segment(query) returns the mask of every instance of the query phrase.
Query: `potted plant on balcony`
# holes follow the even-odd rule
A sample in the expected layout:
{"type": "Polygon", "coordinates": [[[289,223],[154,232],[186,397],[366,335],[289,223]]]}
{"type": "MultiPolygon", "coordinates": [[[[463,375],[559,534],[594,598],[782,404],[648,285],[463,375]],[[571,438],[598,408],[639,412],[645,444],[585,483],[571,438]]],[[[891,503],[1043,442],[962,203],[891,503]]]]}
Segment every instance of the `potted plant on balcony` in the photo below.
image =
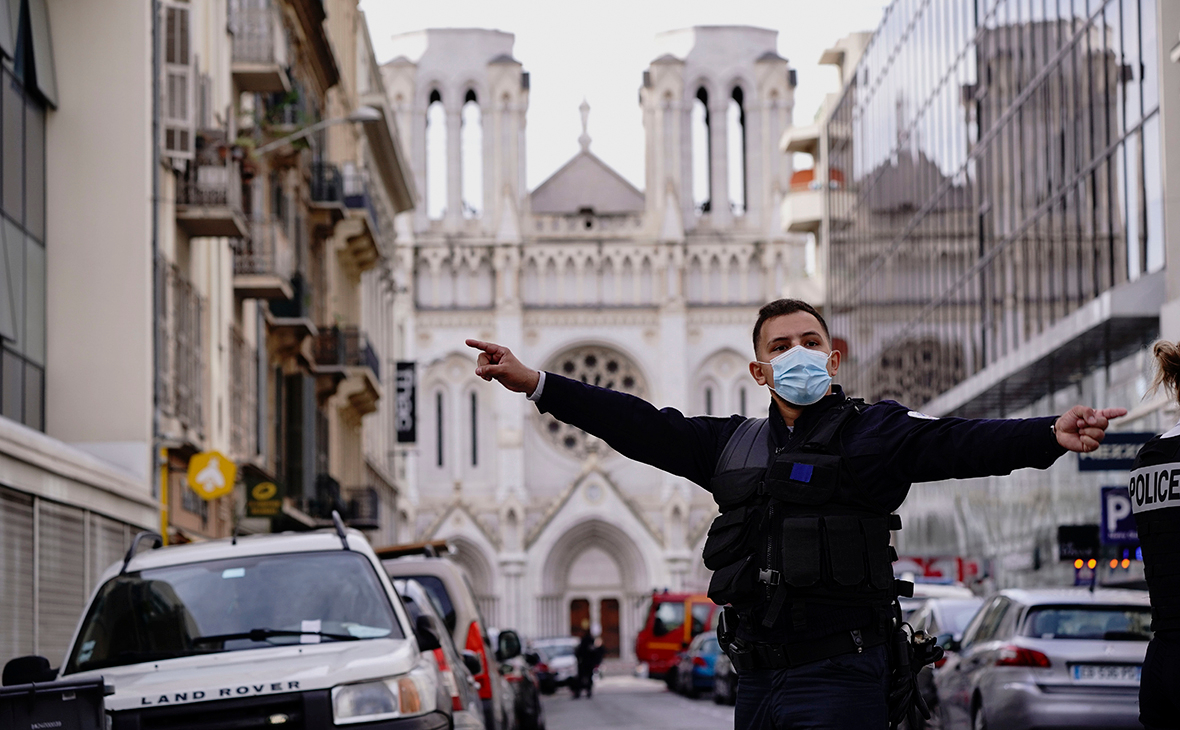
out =
{"type": "Polygon", "coordinates": [[[256,145],[254,138],[240,135],[234,142],[230,149],[234,158],[240,162],[241,170],[241,179],[245,182],[253,179],[257,171],[257,157],[254,152],[256,145]]]}

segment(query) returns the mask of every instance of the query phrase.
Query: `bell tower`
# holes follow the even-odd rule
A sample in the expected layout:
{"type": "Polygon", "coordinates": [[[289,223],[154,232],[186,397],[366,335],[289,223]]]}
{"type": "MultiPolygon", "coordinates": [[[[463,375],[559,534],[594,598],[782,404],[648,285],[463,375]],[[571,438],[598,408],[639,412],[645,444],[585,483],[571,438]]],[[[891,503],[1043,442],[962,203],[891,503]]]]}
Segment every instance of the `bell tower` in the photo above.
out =
{"type": "Polygon", "coordinates": [[[394,36],[395,58],[382,67],[385,84],[402,133],[417,185],[423,196],[413,214],[412,234],[419,236],[432,232],[519,240],[521,208],[526,197],[524,132],[529,90],[529,76],[512,54],[515,36],[500,31],[479,29],[430,29],[394,36]]]}
{"type": "Polygon", "coordinates": [[[790,180],[790,160],[778,151],[779,137],[792,122],[794,74],[786,60],[777,54],[777,31],[745,26],[700,26],[659,34],[657,44],[662,53],[646,69],[640,95],[646,138],[646,183],[649,224],[661,240],[676,240],[691,231],[747,232],[781,239],[774,214],[790,180]]]}

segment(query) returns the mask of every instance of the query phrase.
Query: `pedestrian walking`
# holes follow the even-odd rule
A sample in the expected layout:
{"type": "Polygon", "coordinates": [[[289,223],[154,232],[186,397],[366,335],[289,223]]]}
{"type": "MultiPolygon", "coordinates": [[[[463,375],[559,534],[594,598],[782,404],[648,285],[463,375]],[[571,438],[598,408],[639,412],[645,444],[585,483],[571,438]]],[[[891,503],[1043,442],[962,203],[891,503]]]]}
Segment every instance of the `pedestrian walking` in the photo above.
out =
{"type": "Polygon", "coordinates": [[[913,482],[1002,475],[1023,467],[1046,468],[1068,450],[1082,452],[1097,449],[1110,419],[1127,413],[1121,408],[1100,410],[1080,405],[1057,417],[1003,420],[935,419],[892,401],[869,404],[851,398],[832,382],[841,360],[822,315],[806,302],[783,298],[762,307],[753,328],[752,378],[770,390],[767,418],[688,417],[673,408],[659,409],[639,398],[528,368],[503,345],[469,339],[466,344],[479,350],[476,375],[527,395],[540,410],[598,437],[625,456],[685,478],[710,491],[722,512],[710,529],[702,558],[713,573],[709,597],[726,607],[718,635],[739,674],[735,720],[738,730],[780,728],[884,728],[899,721],[915,700],[911,642],[899,637],[898,585],[893,578],[890,531],[902,527],[895,513],[913,482]]]}
{"type": "MultiPolygon", "coordinates": [[[[1150,730],[1161,728],[1180,728],[1180,704],[1174,692],[1180,684],[1180,486],[1180,422],[1172,429],[1149,440],[1139,451],[1130,475],[1129,492],[1142,550],[1145,577],[1148,585],[1152,612],[1151,629],[1153,633],[1142,669],[1139,698],[1140,722],[1150,730]]],[[[1162,386],[1173,401],[1180,397],[1180,344],[1160,340],[1153,348],[1156,373],[1152,388],[1153,392],[1162,386]]]]}
{"type": "Polygon", "coordinates": [[[578,698],[583,690],[588,698],[592,697],[594,672],[602,662],[605,652],[601,639],[593,635],[588,629],[583,635],[575,651],[575,657],[577,664],[577,674],[573,688],[574,699],[578,698]]]}

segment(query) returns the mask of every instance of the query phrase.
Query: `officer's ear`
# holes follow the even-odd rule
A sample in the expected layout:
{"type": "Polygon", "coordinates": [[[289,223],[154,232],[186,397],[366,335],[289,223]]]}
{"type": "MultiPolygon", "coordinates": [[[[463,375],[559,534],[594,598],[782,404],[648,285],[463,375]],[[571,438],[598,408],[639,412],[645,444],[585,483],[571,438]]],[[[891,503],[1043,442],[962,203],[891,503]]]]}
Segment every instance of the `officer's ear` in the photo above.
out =
{"type": "Polygon", "coordinates": [[[750,361],[749,366],[750,372],[755,381],[761,386],[766,386],[769,382],[763,369],[765,366],[757,361],[750,361]]]}
{"type": "Polygon", "coordinates": [[[841,353],[839,350],[833,349],[828,362],[828,371],[834,378],[838,370],[841,360],[841,353]]]}

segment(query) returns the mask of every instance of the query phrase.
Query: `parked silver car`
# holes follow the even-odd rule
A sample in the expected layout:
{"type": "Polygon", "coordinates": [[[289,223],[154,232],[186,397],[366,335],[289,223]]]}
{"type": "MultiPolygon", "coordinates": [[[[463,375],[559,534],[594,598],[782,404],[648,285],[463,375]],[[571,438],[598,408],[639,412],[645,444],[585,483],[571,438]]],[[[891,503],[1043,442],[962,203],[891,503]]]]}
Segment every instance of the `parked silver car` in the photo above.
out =
{"type": "Polygon", "coordinates": [[[1139,676],[1150,636],[1150,609],[1146,592],[1109,589],[1007,589],[988,599],[965,630],[961,642],[951,643],[955,652],[935,677],[939,700],[939,719],[943,728],[1001,728],[1011,730],[1026,728],[1137,728],[1139,676]]]}

